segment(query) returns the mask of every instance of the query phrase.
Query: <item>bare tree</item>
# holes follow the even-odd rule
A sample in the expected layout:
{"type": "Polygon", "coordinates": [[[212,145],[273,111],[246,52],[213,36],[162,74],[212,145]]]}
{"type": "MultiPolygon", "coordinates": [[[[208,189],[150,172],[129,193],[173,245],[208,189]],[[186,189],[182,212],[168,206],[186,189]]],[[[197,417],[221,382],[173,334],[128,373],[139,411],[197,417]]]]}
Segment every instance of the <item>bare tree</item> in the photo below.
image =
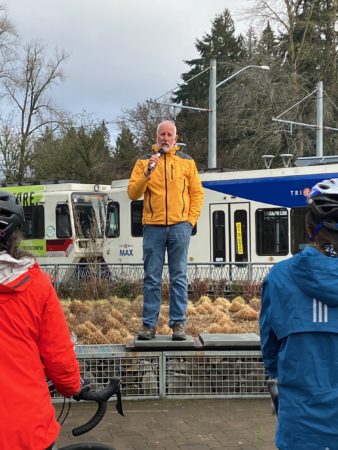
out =
{"type": "Polygon", "coordinates": [[[3,181],[6,183],[11,183],[16,179],[17,163],[19,155],[18,135],[14,132],[10,125],[4,122],[0,123],[0,139],[1,167],[3,174],[3,181]]]}
{"type": "Polygon", "coordinates": [[[297,73],[299,64],[304,57],[304,52],[308,52],[312,50],[308,43],[308,35],[311,30],[314,18],[315,8],[315,1],[308,2],[305,9],[303,0],[254,0],[251,7],[247,9],[246,14],[259,24],[265,27],[268,22],[277,30],[279,34],[284,34],[287,38],[287,45],[285,49],[286,55],[294,73],[297,73]],[[299,37],[300,9],[303,13],[301,19],[301,25],[302,35],[300,39],[295,40],[297,33],[299,37]]]}
{"type": "Polygon", "coordinates": [[[19,59],[19,65],[4,82],[5,92],[14,106],[18,116],[19,126],[19,151],[17,181],[21,181],[24,177],[30,163],[30,139],[36,131],[46,126],[57,125],[60,121],[60,114],[47,94],[53,85],[63,80],[63,73],[61,67],[66,58],[65,53],[56,51],[54,58],[49,60],[46,56],[44,46],[39,42],[34,42],[29,44],[25,48],[25,54],[21,61],[19,59]]]}
{"type": "Polygon", "coordinates": [[[122,115],[119,120],[119,127],[121,132],[126,125],[135,137],[135,144],[139,151],[143,153],[148,152],[151,147],[151,145],[155,143],[156,129],[159,122],[166,119],[175,119],[174,114],[171,107],[168,107],[156,102],[149,101],[144,103],[138,103],[136,107],[132,109],[124,109],[122,115]]]}
{"type": "Polygon", "coordinates": [[[18,39],[16,30],[12,22],[7,15],[6,9],[4,5],[0,2],[0,78],[3,78],[9,75],[11,68],[15,58],[15,51],[18,43],[18,39]]]}
{"type": "MultiPolygon", "coordinates": [[[[252,0],[251,5],[242,16],[246,19],[250,18],[259,27],[265,28],[271,25],[276,37],[275,56],[268,63],[272,69],[270,73],[272,82],[270,86],[271,112],[275,116],[295,105],[285,118],[304,123],[316,123],[315,104],[300,101],[312,92],[318,80],[323,80],[326,88],[336,103],[337,81],[336,60],[337,54],[335,25],[337,20],[338,5],[337,0],[252,0]]],[[[282,152],[291,151],[296,155],[304,156],[314,151],[314,136],[313,131],[299,126],[284,132],[275,128],[274,138],[266,142],[266,146],[275,142],[282,152]]],[[[328,140],[327,151],[332,152],[334,144],[328,140]]],[[[330,121],[327,125],[332,126],[337,121],[332,116],[330,121]]],[[[325,118],[329,119],[330,114],[326,114],[325,118]]]]}

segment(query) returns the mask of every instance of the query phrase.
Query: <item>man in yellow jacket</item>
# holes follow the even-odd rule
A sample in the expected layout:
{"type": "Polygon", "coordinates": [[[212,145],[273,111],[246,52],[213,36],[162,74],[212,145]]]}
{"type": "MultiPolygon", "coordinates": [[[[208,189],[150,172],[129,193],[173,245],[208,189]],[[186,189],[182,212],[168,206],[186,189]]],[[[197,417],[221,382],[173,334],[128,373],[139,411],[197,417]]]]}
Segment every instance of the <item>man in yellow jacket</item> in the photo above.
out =
{"type": "Polygon", "coordinates": [[[195,162],[191,157],[180,151],[176,143],[176,127],[173,122],[166,120],[158,124],[156,142],[152,149],[153,153],[140,157],[136,162],[129,181],[128,194],[133,201],[144,195],[143,214],[143,226],[144,292],[143,325],[137,338],[144,340],[149,340],[155,337],[161,299],[161,280],[166,251],[167,251],[170,282],[170,296],[169,325],[173,332],[172,340],[186,340],[185,331],[186,309],[188,299],[187,278],[187,260],[189,243],[192,230],[200,214],[203,200],[203,190],[195,162]]]}

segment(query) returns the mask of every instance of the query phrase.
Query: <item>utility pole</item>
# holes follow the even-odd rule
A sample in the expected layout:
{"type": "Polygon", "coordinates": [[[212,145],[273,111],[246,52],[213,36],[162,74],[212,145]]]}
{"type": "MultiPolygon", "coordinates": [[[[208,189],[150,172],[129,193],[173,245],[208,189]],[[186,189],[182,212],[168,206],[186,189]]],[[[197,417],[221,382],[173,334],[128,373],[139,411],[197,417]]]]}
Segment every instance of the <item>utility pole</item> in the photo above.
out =
{"type": "Polygon", "coordinates": [[[322,158],[323,158],[323,130],[329,130],[338,131],[338,128],[323,126],[323,81],[318,81],[316,89],[305,97],[289,108],[277,117],[273,117],[272,120],[274,121],[312,128],[316,129],[316,156],[322,158]],[[281,119],[282,116],[297,106],[302,102],[314,94],[317,93],[316,102],[316,111],[317,117],[316,124],[309,124],[301,122],[293,121],[289,120],[281,119]]]}
{"type": "Polygon", "coordinates": [[[323,157],[323,81],[318,81],[317,86],[317,119],[316,142],[316,156],[321,157],[323,157]]]}
{"type": "Polygon", "coordinates": [[[208,168],[217,168],[217,158],[216,154],[217,138],[217,126],[216,128],[217,119],[216,88],[216,80],[217,66],[216,59],[212,58],[210,61],[209,88],[209,102],[208,125],[208,168]]]}
{"type": "Polygon", "coordinates": [[[213,169],[217,168],[217,135],[216,131],[217,127],[217,107],[216,92],[217,88],[224,84],[242,72],[250,68],[256,68],[264,70],[269,70],[269,66],[249,65],[244,67],[240,69],[225,79],[218,83],[216,77],[216,59],[212,58],[210,62],[209,95],[209,115],[208,144],[208,169],[213,169]]]}

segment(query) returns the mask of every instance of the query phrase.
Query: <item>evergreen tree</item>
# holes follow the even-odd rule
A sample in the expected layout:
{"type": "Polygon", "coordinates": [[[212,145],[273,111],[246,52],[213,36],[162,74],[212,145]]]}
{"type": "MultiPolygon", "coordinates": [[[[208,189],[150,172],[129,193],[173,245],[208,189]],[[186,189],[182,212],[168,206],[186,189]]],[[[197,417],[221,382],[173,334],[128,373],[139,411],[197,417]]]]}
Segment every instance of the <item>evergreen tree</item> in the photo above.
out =
{"type": "MultiPolygon", "coordinates": [[[[273,99],[277,115],[295,105],[283,118],[308,124],[316,124],[316,100],[315,95],[305,102],[301,100],[315,89],[318,81],[323,81],[325,92],[331,97],[324,102],[325,119],[323,125],[332,126],[337,122],[337,46],[337,32],[336,28],[338,4],[336,0],[300,0],[296,2],[289,0],[277,3],[271,0],[256,0],[255,5],[251,10],[256,19],[261,19],[267,24],[271,23],[276,32],[277,47],[276,60],[272,66],[275,72],[275,86],[273,99]],[[280,70],[277,76],[279,64],[280,70]]],[[[289,136],[283,133],[284,144],[288,141],[290,152],[290,147],[295,156],[306,156],[315,154],[315,130],[307,127],[295,126],[289,136]]],[[[325,147],[326,154],[334,153],[337,145],[337,134],[325,132],[325,147]]]]}
{"type": "Polygon", "coordinates": [[[112,176],[112,162],[111,151],[109,141],[109,134],[104,122],[102,124],[93,128],[82,126],[78,128],[72,127],[58,131],[57,133],[47,129],[41,137],[34,142],[34,164],[32,167],[32,173],[34,178],[42,180],[51,179],[69,179],[78,181],[84,183],[99,183],[110,184],[112,176]]]}
{"type": "Polygon", "coordinates": [[[278,41],[272,28],[269,21],[268,21],[267,25],[263,31],[258,42],[257,49],[257,54],[261,56],[273,58],[277,57],[279,52],[278,45],[278,41]]]}
{"type": "MultiPolygon", "coordinates": [[[[234,24],[228,9],[225,9],[223,13],[216,16],[212,22],[211,31],[205,34],[202,39],[196,39],[196,49],[201,57],[185,62],[192,68],[186,73],[182,74],[182,79],[186,82],[191,79],[188,83],[182,85],[173,98],[174,102],[189,106],[203,108],[208,108],[209,73],[208,70],[211,58],[216,58],[218,62],[217,67],[217,80],[221,81],[232,73],[239,62],[246,58],[246,51],[243,36],[235,36],[235,31],[234,24]]],[[[181,135],[180,140],[187,144],[187,150],[195,159],[199,166],[207,167],[208,127],[208,114],[203,112],[197,113],[187,110],[183,110],[178,114],[177,121],[177,125],[181,135]]],[[[226,127],[217,127],[218,145],[221,154],[228,145],[228,131],[226,127]]]]}
{"type": "Polygon", "coordinates": [[[132,169],[134,165],[136,159],[139,153],[137,147],[135,143],[135,139],[132,133],[128,127],[124,125],[121,131],[116,140],[115,150],[113,157],[113,179],[118,179],[129,178],[132,169]]]}

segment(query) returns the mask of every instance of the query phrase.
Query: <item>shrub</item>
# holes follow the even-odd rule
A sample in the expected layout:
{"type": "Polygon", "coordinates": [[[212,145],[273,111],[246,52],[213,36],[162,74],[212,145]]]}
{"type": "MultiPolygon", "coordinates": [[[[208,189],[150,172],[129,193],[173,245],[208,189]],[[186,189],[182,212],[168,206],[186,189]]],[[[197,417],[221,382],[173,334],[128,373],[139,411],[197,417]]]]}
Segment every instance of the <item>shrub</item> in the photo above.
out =
{"type": "Polygon", "coordinates": [[[208,294],[210,289],[210,281],[207,279],[203,279],[195,278],[191,283],[189,287],[192,295],[192,299],[196,301],[202,296],[204,296],[208,294]]]}
{"type": "Polygon", "coordinates": [[[135,281],[131,281],[126,279],[119,279],[112,285],[111,290],[111,294],[116,296],[118,297],[122,297],[127,298],[131,300],[138,296],[138,295],[142,293],[143,287],[143,281],[139,280],[135,281]]]}

